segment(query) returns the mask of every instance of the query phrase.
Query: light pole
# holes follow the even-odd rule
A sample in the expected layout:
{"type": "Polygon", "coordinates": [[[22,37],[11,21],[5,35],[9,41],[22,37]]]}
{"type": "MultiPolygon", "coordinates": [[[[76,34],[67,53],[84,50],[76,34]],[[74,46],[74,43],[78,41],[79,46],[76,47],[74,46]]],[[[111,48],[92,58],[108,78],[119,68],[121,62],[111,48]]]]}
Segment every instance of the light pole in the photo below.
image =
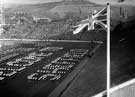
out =
{"type": "MultiPolygon", "coordinates": [[[[123,10],[121,6],[120,7],[120,18],[123,19],[125,15],[123,10]]],[[[121,3],[125,1],[126,0],[118,0],[118,3],[121,3]]]]}

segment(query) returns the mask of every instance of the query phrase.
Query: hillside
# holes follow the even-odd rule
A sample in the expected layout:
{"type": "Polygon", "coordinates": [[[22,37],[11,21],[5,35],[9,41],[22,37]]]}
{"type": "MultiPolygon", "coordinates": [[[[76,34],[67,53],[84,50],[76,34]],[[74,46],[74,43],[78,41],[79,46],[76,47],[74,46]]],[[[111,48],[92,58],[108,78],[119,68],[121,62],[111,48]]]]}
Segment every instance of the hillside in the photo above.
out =
{"type": "Polygon", "coordinates": [[[37,17],[44,17],[57,18],[59,14],[59,18],[63,18],[63,16],[64,16],[68,13],[73,13],[71,12],[78,13],[82,12],[82,14],[85,13],[91,13],[91,11],[94,7],[99,8],[99,5],[91,2],[85,1],[61,1],[59,2],[44,3],[42,4],[29,4],[17,5],[19,6],[15,5],[14,7],[9,8],[8,7],[6,11],[7,13],[14,12],[28,12],[37,17]],[[57,17],[56,14],[56,13],[58,13],[57,17]]]}
{"type": "MultiPolygon", "coordinates": [[[[90,2],[91,0],[87,1],[89,0],[72,0],[74,1],[67,0],[63,0],[63,1],[47,3],[37,4],[25,4],[21,5],[11,4],[11,7],[6,9],[7,14],[8,13],[13,12],[28,12],[32,14],[33,16],[38,17],[46,17],[55,18],[53,19],[58,18],[63,18],[67,15],[72,15],[81,16],[79,15],[87,16],[91,13],[96,9],[97,10],[101,9],[104,5],[98,4],[98,2],[93,3],[93,2],[94,1],[90,2]]],[[[111,16],[112,19],[117,21],[120,20],[120,7],[122,7],[124,12],[126,13],[126,15],[130,16],[130,17],[134,15],[135,15],[135,13],[133,12],[135,8],[135,6],[124,5],[123,3],[121,4],[116,4],[111,5],[111,10],[112,10],[111,14],[112,18],[111,16]]],[[[127,0],[126,1],[127,3],[127,0]]]]}
{"type": "MultiPolygon", "coordinates": [[[[94,10],[98,10],[102,9],[105,5],[101,5],[94,3],[86,1],[70,1],[64,0],[66,1],[55,2],[39,4],[31,4],[17,5],[11,8],[9,8],[5,11],[8,13],[13,12],[27,12],[31,13],[34,17],[48,17],[50,18],[59,20],[60,19],[64,19],[68,17],[72,18],[75,17],[84,19],[85,18],[90,15],[94,10]]],[[[49,31],[44,29],[45,26],[46,28],[46,24],[37,26],[30,23],[26,24],[23,28],[22,26],[24,25],[17,26],[13,29],[6,32],[5,33],[6,37],[11,36],[13,36],[17,38],[18,36],[19,34],[19,38],[38,38],[43,39],[40,37],[42,37],[47,34],[51,34],[49,36],[60,35],[58,34],[66,33],[72,31],[68,28],[70,28],[70,24],[68,24],[68,21],[66,25],[65,25],[66,27],[67,28],[63,27],[64,21],[60,26],[61,30],[55,26],[52,25],[48,27],[52,27],[50,30],[48,30],[52,32],[47,32],[49,31]],[[29,27],[25,26],[27,25],[31,26],[29,27]],[[23,31],[18,30],[16,29],[20,29],[23,31]],[[54,29],[54,33],[53,30],[51,30],[52,29],[54,29]],[[39,32],[40,34],[36,33],[39,32]],[[52,35],[52,33],[53,33],[55,34],[52,35]],[[67,30],[69,29],[70,31],[67,30]],[[13,35],[10,34],[12,33],[13,35]],[[16,36],[17,33],[17,37],[16,36]]],[[[121,5],[111,5],[111,30],[113,30],[116,26],[116,25],[120,23],[120,21],[126,21],[130,20],[134,17],[135,13],[133,11],[135,8],[135,6],[121,5]],[[126,17],[122,18],[120,16],[120,6],[122,9],[122,15],[124,12],[124,16],[126,17]]],[[[72,22],[74,21],[69,20],[72,25],[72,22]]]]}

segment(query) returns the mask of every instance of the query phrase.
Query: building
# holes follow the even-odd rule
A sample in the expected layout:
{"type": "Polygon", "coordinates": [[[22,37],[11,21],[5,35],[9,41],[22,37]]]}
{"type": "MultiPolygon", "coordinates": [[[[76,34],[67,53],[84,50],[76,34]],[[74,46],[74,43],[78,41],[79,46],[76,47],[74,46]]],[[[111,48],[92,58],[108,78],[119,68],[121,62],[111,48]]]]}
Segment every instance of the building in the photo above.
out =
{"type": "Polygon", "coordinates": [[[33,22],[34,20],[37,24],[37,22],[40,23],[50,22],[53,21],[49,18],[43,17],[33,17],[33,22]]]}

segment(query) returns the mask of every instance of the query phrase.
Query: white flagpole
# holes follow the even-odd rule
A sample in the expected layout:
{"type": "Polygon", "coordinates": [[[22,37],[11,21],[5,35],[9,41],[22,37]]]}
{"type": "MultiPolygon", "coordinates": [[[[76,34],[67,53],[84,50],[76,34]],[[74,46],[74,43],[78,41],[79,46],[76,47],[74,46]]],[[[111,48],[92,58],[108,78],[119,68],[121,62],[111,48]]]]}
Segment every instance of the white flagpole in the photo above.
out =
{"type": "Polygon", "coordinates": [[[107,97],[110,97],[110,91],[109,93],[110,87],[110,5],[111,4],[107,3],[107,97]]]}

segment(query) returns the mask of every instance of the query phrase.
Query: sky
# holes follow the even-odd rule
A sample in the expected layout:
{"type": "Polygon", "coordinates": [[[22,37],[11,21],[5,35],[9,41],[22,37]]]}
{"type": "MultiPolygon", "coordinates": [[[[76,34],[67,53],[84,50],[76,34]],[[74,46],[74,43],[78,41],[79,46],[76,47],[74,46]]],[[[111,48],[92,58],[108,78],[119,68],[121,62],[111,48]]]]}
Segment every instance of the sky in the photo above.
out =
{"type": "MultiPolygon", "coordinates": [[[[3,0],[5,3],[6,4],[11,3],[24,4],[28,4],[41,3],[53,2],[58,1],[63,1],[61,0],[3,0]]],[[[118,0],[87,0],[93,2],[100,4],[106,4],[108,2],[112,4],[126,4],[131,5],[129,4],[134,5],[135,5],[135,0],[124,0],[124,2],[122,3],[118,3],[118,0]]],[[[2,0],[0,0],[1,2],[2,0]]]]}
{"type": "MultiPolygon", "coordinates": [[[[23,4],[29,4],[40,3],[53,2],[58,1],[62,1],[60,0],[3,0],[5,4],[6,2],[6,4],[10,3],[23,4]]],[[[2,0],[0,0],[0,1],[1,1],[2,0]]]]}
{"type": "Polygon", "coordinates": [[[120,3],[118,3],[118,0],[90,0],[88,1],[94,2],[100,4],[104,4],[108,3],[113,4],[118,4],[131,5],[135,5],[135,0],[124,0],[124,2],[120,3]]]}

